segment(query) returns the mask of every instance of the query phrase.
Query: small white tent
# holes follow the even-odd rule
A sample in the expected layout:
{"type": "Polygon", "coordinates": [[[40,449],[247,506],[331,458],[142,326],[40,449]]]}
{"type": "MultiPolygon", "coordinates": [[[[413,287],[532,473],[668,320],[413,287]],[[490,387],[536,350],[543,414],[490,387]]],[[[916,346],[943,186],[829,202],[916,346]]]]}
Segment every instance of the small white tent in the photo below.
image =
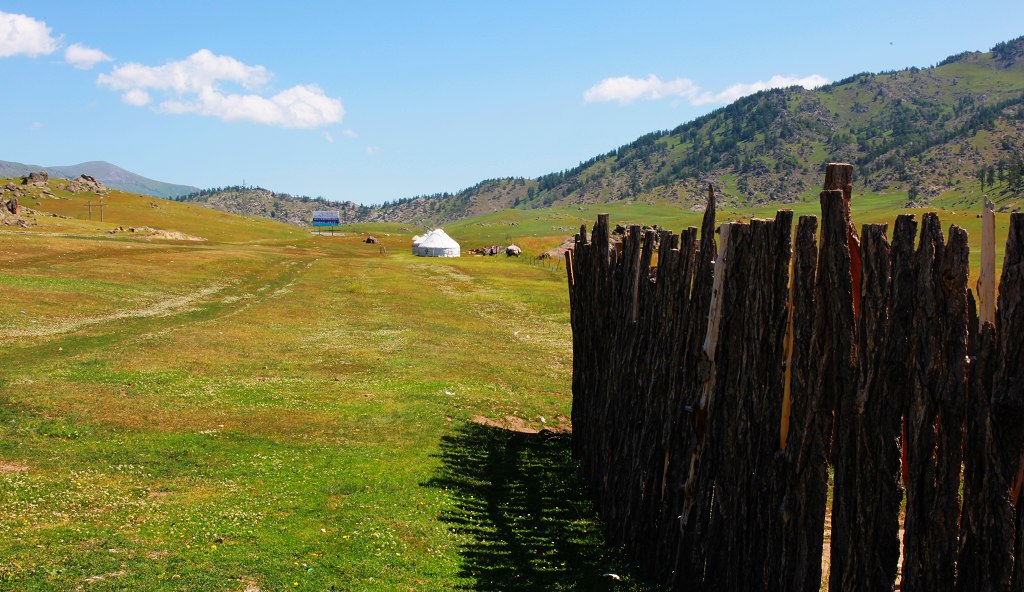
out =
{"type": "Polygon", "coordinates": [[[444,232],[442,229],[438,228],[421,237],[418,243],[414,240],[414,254],[419,256],[440,257],[460,257],[460,245],[444,232]]]}
{"type": "Polygon", "coordinates": [[[412,241],[412,254],[417,255],[419,254],[419,247],[424,237],[420,236],[413,236],[412,241]]]}

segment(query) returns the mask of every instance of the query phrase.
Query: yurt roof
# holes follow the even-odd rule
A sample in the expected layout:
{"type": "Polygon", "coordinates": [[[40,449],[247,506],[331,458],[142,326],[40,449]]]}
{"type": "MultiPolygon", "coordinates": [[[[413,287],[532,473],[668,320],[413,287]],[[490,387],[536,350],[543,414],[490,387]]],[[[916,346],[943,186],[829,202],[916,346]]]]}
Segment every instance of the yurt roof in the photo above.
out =
{"type": "Polygon", "coordinates": [[[435,229],[423,237],[418,246],[422,248],[459,248],[459,244],[441,229],[435,229]]]}

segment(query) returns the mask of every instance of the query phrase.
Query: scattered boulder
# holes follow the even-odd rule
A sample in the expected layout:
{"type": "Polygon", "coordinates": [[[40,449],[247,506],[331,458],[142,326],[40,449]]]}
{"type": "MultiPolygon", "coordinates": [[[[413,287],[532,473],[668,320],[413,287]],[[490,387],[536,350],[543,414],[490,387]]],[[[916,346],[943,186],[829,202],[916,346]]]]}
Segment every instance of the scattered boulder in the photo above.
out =
{"type": "Polygon", "coordinates": [[[377,244],[379,243],[378,239],[373,236],[369,236],[363,241],[367,244],[377,244]]]}
{"type": "Polygon", "coordinates": [[[0,201],[0,204],[2,204],[3,209],[14,215],[18,215],[20,209],[19,204],[17,198],[11,198],[7,200],[0,201]]]}
{"type": "Polygon", "coordinates": [[[506,256],[511,257],[519,257],[522,253],[522,249],[516,245],[513,244],[506,247],[505,252],[506,256]]]}
{"type": "Polygon", "coordinates": [[[44,171],[39,171],[37,172],[33,172],[26,176],[22,177],[22,185],[28,185],[41,186],[46,185],[49,179],[48,173],[44,171]]]}

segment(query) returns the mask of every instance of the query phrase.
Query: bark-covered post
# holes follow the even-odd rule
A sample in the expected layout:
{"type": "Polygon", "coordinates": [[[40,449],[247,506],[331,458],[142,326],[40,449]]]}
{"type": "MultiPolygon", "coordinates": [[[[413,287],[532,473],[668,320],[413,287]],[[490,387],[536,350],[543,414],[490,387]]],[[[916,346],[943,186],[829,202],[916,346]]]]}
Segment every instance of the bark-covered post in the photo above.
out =
{"type": "Polygon", "coordinates": [[[829,163],[826,167],[824,190],[840,190],[843,194],[843,213],[847,228],[847,237],[853,290],[852,295],[855,318],[859,314],[860,308],[860,293],[862,264],[860,253],[860,238],[857,234],[852,217],[852,189],[853,165],[845,163],[829,163]]]}
{"type": "Polygon", "coordinates": [[[873,450],[877,502],[873,524],[873,542],[869,543],[875,562],[872,568],[871,589],[890,589],[897,573],[900,549],[899,528],[899,513],[903,497],[902,476],[902,426],[912,368],[912,340],[916,291],[916,275],[913,263],[917,223],[913,215],[900,215],[897,219],[892,241],[888,321],[881,361],[873,383],[869,382],[869,388],[875,392],[874,401],[877,425],[874,429],[873,450]]]}
{"type": "Polygon", "coordinates": [[[903,589],[913,592],[920,590],[941,592],[954,589],[958,532],[963,413],[966,398],[967,302],[968,249],[966,232],[954,226],[950,230],[950,245],[944,245],[938,218],[933,214],[925,214],[918,254],[918,299],[915,321],[914,367],[911,398],[907,412],[908,492],[903,575],[903,589]]]}
{"type": "Polygon", "coordinates": [[[1004,592],[1009,589],[1013,560],[1013,510],[1009,497],[1010,486],[1002,446],[992,408],[992,384],[996,345],[995,327],[990,323],[983,323],[980,337],[976,338],[977,349],[971,369],[970,391],[967,409],[967,431],[964,464],[964,500],[960,526],[957,587],[957,592],[1004,592]]]}
{"type": "Polygon", "coordinates": [[[830,591],[848,591],[891,590],[898,556],[897,515],[889,513],[885,498],[898,476],[886,468],[886,445],[898,436],[899,415],[892,421],[889,406],[880,387],[885,339],[888,331],[890,284],[890,250],[884,225],[865,225],[861,235],[862,260],[861,309],[858,337],[858,374],[856,394],[837,423],[837,429],[843,441],[840,455],[834,458],[835,487],[832,517],[833,526],[830,583],[830,591]]]}
{"type": "Polygon", "coordinates": [[[776,220],[753,219],[750,223],[731,223],[729,233],[731,260],[724,279],[713,397],[708,408],[707,462],[715,493],[708,536],[712,549],[707,562],[707,586],[713,590],[749,590],[763,588],[770,573],[778,570],[767,561],[769,548],[777,544],[772,531],[776,525],[774,501],[778,494],[775,460],[779,447],[778,427],[783,388],[783,356],[787,314],[788,271],[791,249],[791,211],[780,211],[776,220]]]}
{"type": "Polygon", "coordinates": [[[998,450],[1012,480],[1011,502],[1015,504],[1014,564],[1011,590],[1018,591],[1024,590],[1024,510],[1020,500],[1021,456],[1024,449],[1024,341],[1021,337],[1024,333],[1024,214],[1016,213],[1011,215],[1002,273],[1000,281],[996,318],[998,335],[993,390],[993,417],[1000,446],[998,450]]]}
{"type": "MultiPolygon", "coordinates": [[[[852,278],[851,274],[848,226],[844,212],[844,196],[841,191],[829,190],[821,193],[822,220],[821,245],[816,287],[816,311],[812,351],[819,355],[818,367],[812,384],[826,399],[829,413],[836,409],[841,404],[850,404],[856,384],[856,375],[854,365],[855,334],[852,278]]],[[[835,492],[834,503],[841,493],[835,492]]],[[[841,416],[836,421],[844,421],[841,416]]]]}
{"type": "Polygon", "coordinates": [[[709,185],[708,200],[703,218],[697,248],[693,287],[690,295],[689,310],[682,347],[682,368],[679,375],[680,383],[676,388],[683,394],[678,426],[673,435],[676,439],[673,446],[677,460],[669,469],[670,487],[675,491],[667,504],[680,542],[674,546],[674,571],[670,583],[673,587],[698,585],[703,578],[704,562],[703,541],[699,537],[697,504],[693,501],[697,493],[696,482],[691,480],[695,453],[702,440],[706,422],[701,408],[704,380],[698,372],[704,359],[703,349],[709,324],[717,267],[724,266],[725,258],[718,255],[726,250],[727,229],[720,243],[716,242],[716,201],[713,187],[709,185]]]}
{"type": "Polygon", "coordinates": [[[656,575],[659,582],[670,586],[675,576],[675,563],[682,535],[678,518],[679,513],[677,503],[681,486],[680,474],[685,458],[683,448],[691,435],[686,408],[692,402],[687,399],[691,391],[681,387],[689,378],[686,374],[686,361],[683,354],[687,347],[685,339],[686,329],[691,317],[696,314],[690,307],[690,292],[696,261],[697,230],[691,226],[680,235],[676,272],[672,276],[678,280],[673,284],[672,298],[676,300],[680,309],[668,331],[667,342],[672,344],[669,356],[669,371],[661,436],[664,454],[662,479],[659,501],[658,538],[660,542],[653,555],[659,569],[656,575]]]}
{"type": "Polygon", "coordinates": [[[819,357],[814,346],[818,305],[815,298],[816,270],[818,264],[817,231],[817,217],[803,215],[798,222],[793,270],[792,326],[793,340],[792,365],[790,373],[790,414],[785,452],[785,494],[781,506],[783,536],[781,590],[796,592],[819,592],[821,580],[821,562],[828,479],[828,444],[832,421],[832,403],[816,385],[819,357]]]}

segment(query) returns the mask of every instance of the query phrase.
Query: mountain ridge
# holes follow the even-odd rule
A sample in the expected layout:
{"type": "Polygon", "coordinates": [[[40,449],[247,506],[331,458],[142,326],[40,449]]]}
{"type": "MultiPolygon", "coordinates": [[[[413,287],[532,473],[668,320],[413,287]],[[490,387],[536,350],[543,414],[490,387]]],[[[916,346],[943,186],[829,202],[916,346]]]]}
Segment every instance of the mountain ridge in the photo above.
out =
{"type": "Polygon", "coordinates": [[[73,165],[45,166],[0,160],[0,178],[6,178],[24,176],[32,172],[45,171],[52,177],[75,178],[83,174],[89,175],[111,188],[131,193],[163,198],[169,198],[197,191],[196,187],[159,181],[142,176],[105,161],[89,161],[73,165]]]}
{"type": "Polygon", "coordinates": [[[760,91],[669,130],[655,131],[569,169],[533,178],[488,179],[458,193],[407,198],[373,208],[363,216],[371,221],[442,223],[509,207],[522,208],[624,201],[665,201],[698,208],[709,183],[725,203],[740,207],[813,199],[826,161],[853,162],[859,190],[901,196],[907,205],[924,205],[937,198],[964,199],[968,193],[983,193],[1007,206],[1024,191],[1024,36],[996,44],[989,52],[966,51],[946,58],[931,67],[856,74],[814,90],[797,87],[760,91]]]}
{"type": "Polygon", "coordinates": [[[1007,209],[1020,209],[1015,202],[1024,193],[1024,36],[994,45],[988,52],[966,51],[947,57],[930,67],[855,74],[814,90],[795,87],[760,91],[668,130],[653,131],[571,168],[530,179],[518,177],[488,179],[457,192],[405,198],[373,206],[289,195],[260,188],[236,187],[201,191],[181,198],[229,212],[275,218],[299,225],[308,225],[313,209],[339,209],[342,222],[395,222],[429,227],[510,208],[532,209],[550,206],[640,201],[673,203],[685,208],[699,208],[710,183],[725,206],[746,207],[814,199],[825,163],[833,160],[854,163],[858,191],[889,196],[907,206],[931,205],[936,199],[960,204],[986,196],[1007,209]]]}

